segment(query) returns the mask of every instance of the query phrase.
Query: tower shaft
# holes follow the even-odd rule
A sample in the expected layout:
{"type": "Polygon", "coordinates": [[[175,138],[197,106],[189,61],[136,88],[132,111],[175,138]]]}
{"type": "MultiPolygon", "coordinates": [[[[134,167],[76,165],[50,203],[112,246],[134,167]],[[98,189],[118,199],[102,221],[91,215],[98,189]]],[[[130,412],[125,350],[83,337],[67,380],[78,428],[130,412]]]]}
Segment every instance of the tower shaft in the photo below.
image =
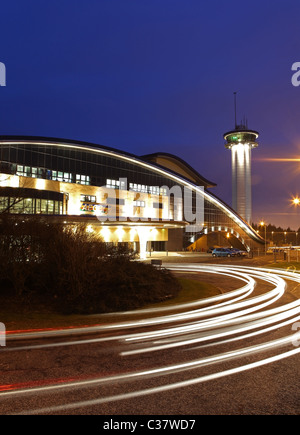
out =
{"type": "Polygon", "coordinates": [[[234,145],[232,149],[232,205],[233,207],[241,217],[249,223],[251,223],[252,208],[251,181],[251,146],[247,145],[234,145]]]}
{"type": "Polygon", "coordinates": [[[252,198],[251,175],[251,158],[252,148],[258,147],[257,138],[259,133],[248,129],[244,126],[237,126],[236,130],[229,132],[224,135],[225,142],[225,147],[231,150],[232,172],[232,207],[244,220],[251,224],[252,212],[252,198]]]}

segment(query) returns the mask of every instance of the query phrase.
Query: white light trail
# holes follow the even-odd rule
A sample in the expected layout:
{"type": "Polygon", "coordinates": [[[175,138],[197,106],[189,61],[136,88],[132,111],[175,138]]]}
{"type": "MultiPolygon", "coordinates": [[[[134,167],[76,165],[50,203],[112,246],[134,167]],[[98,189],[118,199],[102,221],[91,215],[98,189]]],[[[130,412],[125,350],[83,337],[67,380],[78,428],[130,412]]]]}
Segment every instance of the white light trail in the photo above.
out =
{"type": "MultiPolygon", "coordinates": [[[[31,349],[32,351],[45,348],[86,345],[91,346],[103,341],[114,341],[122,358],[138,358],[141,353],[155,352],[155,366],[143,370],[90,379],[57,383],[48,385],[14,389],[0,393],[0,399],[31,394],[61,392],[71,389],[91,388],[97,386],[117,383],[123,381],[132,383],[144,380],[145,386],[129,393],[122,393],[86,401],[82,401],[32,410],[28,413],[54,412],[133,398],[177,389],[246,371],[296,355],[300,352],[300,347],[294,345],[300,340],[300,332],[294,333],[291,325],[300,320],[300,299],[287,302],[283,299],[287,286],[295,283],[300,284],[300,273],[276,269],[258,269],[241,266],[193,265],[169,266],[172,271],[210,273],[240,281],[241,287],[214,297],[172,307],[173,312],[163,309],[157,312],[158,316],[84,328],[75,328],[71,330],[51,331],[15,334],[14,339],[37,338],[46,336],[50,342],[12,347],[8,347],[5,351],[13,352],[31,349]],[[100,333],[105,332],[105,336],[87,339],[83,338],[75,341],[67,340],[55,343],[51,343],[51,338],[65,336],[69,333],[91,333],[100,333]],[[159,378],[178,373],[186,370],[189,378],[183,381],[166,383],[160,384],[159,378]],[[168,353],[171,348],[178,351],[172,354],[174,362],[168,365],[160,365],[160,355],[164,352],[168,353]],[[189,360],[186,351],[196,354],[202,349],[211,350],[211,355],[189,360]],[[280,330],[280,337],[269,341],[264,341],[263,334],[276,330],[276,338],[280,330]],[[157,377],[157,387],[147,388],[146,381],[157,377]],[[250,346],[247,339],[260,336],[258,343],[250,346]],[[241,364],[241,358],[256,358],[255,362],[241,364]],[[200,374],[203,366],[212,370],[210,374],[200,374]],[[232,368],[224,370],[221,365],[226,362],[232,364],[232,368]],[[233,347],[236,342],[241,343],[239,348],[233,347]],[[226,351],[219,348],[226,343],[226,351]],[[130,332],[131,327],[136,330],[130,332]]],[[[150,310],[137,310],[138,314],[149,315],[150,310]]]]}

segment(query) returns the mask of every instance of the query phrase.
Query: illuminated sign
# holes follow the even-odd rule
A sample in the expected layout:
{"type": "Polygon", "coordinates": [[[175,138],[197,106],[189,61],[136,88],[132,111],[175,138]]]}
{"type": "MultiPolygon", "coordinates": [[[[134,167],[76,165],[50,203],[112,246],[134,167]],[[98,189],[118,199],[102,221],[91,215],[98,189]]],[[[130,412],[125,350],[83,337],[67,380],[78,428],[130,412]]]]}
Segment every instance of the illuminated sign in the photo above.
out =
{"type": "Polygon", "coordinates": [[[80,211],[83,212],[96,213],[99,215],[104,215],[108,213],[108,205],[100,204],[96,203],[84,202],[82,203],[81,204],[80,211]]]}

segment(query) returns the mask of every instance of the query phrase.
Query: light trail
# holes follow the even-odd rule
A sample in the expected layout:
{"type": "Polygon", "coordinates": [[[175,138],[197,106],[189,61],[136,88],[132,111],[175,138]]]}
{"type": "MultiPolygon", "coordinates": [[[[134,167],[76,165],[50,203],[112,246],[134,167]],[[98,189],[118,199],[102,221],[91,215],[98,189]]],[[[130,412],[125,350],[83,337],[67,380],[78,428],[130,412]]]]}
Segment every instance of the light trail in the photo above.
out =
{"type": "Polygon", "coordinates": [[[219,372],[197,378],[193,378],[185,381],[161,386],[159,387],[146,389],[128,393],[126,393],[108,397],[74,403],[65,404],[60,406],[54,406],[31,411],[24,413],[19,413],[21,414],[32,415],[65,411],[82,407],[93,406],[116,401],[133,399],[138,397],[161,393],[181,388],[186,388],[190,386],[210,381],[224,377],[236,374],[256,368],[296,355],[300,353],[300,349],[295,349],[288,352],[252,363],[240,367],[219,372]]]}
{"type": "MultiPolygon", "coordinates": [[[[295,333],[291,325],[300,320],[300,299],[288,303],[283,301],[283,297],[289,284],[300,284],[300,273],[275,269],[258,269],[242,266],[227,265],[222,266],[193,264],[191,265],[170,265],[170,270],[184,272],[196,272],[239,280],[241,284],[239,288],[214,297],[157,310],[158,316],[103,325],[81,328],[23,332],[12,333],[8,338],[8,343],[19,340],[47,337],[47,341],[42,344],[18,345],[4,349],[4,353],[9,352],[36,351],[53,347],[92,346],[105,341],[114,341],[122,358],[134,358],[145,353],[155,353],[154,366],[143,370],[104,376],[96,376],[92,378],[46,381],[40,385],[34,381],[25,387],[19,384],[0,385],[0,400],[32,394],[61,393],[70,390],[78,390],[123,382],[132,384],[143,379],[145,387],[96,399],[40,408],[25,412],[35,414],[73,409],[169,391],[243,372],[296,355],[300,352],[300,332],[295,333]],[[88,334],[99,333],[101,337],[51,342],[53,338],[76,334],[88,334]],[[164,382],[161,386],[159,378],[186,371],[188,379],[178,382],[164,382]],[[261,340],[256,344],[249,346],[247,339],[261,336],[272,331],[283,336],[267,341],[261,340]],[[173,353],[174,363],[167,365],[160,365],[160,355],[173,349],[178,351],[173,353]],[[212,350],[210,355],[188,360],[186,351],[199,353],[203,348],[212,350]],[[147,379],[157,377],[157,387],[146,388],[147,379]],[[255,362],[241,364],[242,358],[256,358],[255,362]],[[224,370],[221,365],[226,362],[234,365],[232,368],[224,370]],[[200,374],[203,367],[210,368],[211,374],[200,374]],[[239,348],[232,347],[236,342],[241,343],[239,348]],[[226,344],[226,352],[218,350],[226,344]],[[265,353],[273,353],[266,357],[265,353]],[[299,342],[299,346],[294,345],[299,342]]],[[[148,309],[135,312],[147,316],[156,312],[148,309]]]]}

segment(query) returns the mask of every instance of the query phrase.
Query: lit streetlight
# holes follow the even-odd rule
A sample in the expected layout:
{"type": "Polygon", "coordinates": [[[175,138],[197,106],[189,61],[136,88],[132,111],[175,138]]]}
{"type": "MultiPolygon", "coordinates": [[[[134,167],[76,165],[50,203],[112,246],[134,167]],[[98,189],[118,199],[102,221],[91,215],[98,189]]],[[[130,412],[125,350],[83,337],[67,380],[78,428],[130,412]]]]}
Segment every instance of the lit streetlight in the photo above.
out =
{"type": "MultiPolygon", "coordinates": [[[[296,212],[297,226],[298,224],[298,206],[300,206],[300,199],[297,195],[297,197],[295,197],[292,199],[292,203],[296,208],[296,212]]],[[[296,246],[297,244],[297,235],[299,234],[296,234],[296,246]]]]}

